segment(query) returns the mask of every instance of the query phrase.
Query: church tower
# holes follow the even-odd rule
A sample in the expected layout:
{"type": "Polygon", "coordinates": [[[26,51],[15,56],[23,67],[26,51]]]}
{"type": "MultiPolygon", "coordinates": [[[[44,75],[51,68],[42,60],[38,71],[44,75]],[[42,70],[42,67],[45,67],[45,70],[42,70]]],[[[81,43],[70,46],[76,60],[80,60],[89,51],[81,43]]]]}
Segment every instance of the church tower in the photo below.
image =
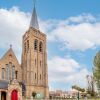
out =
{"type": "Polygon", "coordinates": [[[46,42],[46,35],[39,30],[39,26],[36,12],[35,5],[34,7],[31,19],[30,25],[28,31],[23,35],[22,48],[22,79],[24,83],[26,88],[25,90],[26,90],[25,94],[27,98],[29,98],[34,94],[40,94],[37,96],[41,96],[43,98],[47,98],[49,97],[48,82],[48,74],[47,59],[46,42]]]}

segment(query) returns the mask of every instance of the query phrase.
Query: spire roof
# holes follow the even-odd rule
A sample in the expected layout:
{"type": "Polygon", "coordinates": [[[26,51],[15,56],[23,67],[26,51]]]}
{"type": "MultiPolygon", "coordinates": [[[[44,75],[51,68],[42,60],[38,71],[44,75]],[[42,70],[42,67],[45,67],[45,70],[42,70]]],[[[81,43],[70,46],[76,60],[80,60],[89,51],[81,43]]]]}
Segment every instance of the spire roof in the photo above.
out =
{"type": "Polygon", "coordinates": [[[31,27],[39,30],[39,26],[37,16],[35,5],[34,7],[31,19],[30,26],[31,27]]]}

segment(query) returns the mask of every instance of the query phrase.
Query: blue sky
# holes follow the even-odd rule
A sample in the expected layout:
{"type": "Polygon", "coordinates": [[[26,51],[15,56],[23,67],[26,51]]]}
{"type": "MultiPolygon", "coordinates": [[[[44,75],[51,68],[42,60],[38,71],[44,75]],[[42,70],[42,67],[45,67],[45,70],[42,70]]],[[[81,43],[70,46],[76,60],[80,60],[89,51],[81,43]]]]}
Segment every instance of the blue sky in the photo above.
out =
{"type": "MultiPolygon", "coordinates": [[[[100,49],[100,39],[99,41],[100,33],[100,13],[99,15],[100,9],[100,1],[96,0],[37,0],[37,5],[36,5],[39,21],[41,31],[43,31],[46,35],[47,33],[47,48],[48,56],[49,78],[49,85],[51,90],[57,89],[61,89],[66,90],[70,89],[72,85],[79,85],[83,87],[86,87],[86,75],[91,73],[92,72],[93,62],[93,58],[95,55],[100,49]]],[[[9,47],[10,43],[13,44],[13,48],[19,60],[20,60],[21,52],[21,40],[22,36],[24,33],[28,28],[32,10],[33,10],[33,0],[1,0],[0,3],[0,25],[1,29],[0,30],[0,34],[4,33],[0,39],[0,56],[2,56],[6,51],[9,47]],[[11,36],[11,39],[7,36],[11,36]],[[5,42],[2,41],[5,39],[5,42]],[[15,21],[18,20],[20,21],[15,21]],[[5,31],[8,30],[10,31],[5,31]]]]}
{"type": "MultiPolygon", "coordinates": [[[[53,18],[56,19],[64,19],[68,17],[77,15],[83,13],[90,13],[95,14],[93,15],[99,14],[100,10],[99,4],[100,6],[100,1],[96,0],[74,0],[76,1],[70,0],[37,0],[37,8],[39,16],[44,19],[49,19],[53,18]]],[[[9,0],[11,1],[7,0],[1,0],[0,3],[0,7],[7,8],[11,8],[13,6],[17,6],[22,10],[26,12],[31,12],[33,7],[33,0],[9,0]]]]}

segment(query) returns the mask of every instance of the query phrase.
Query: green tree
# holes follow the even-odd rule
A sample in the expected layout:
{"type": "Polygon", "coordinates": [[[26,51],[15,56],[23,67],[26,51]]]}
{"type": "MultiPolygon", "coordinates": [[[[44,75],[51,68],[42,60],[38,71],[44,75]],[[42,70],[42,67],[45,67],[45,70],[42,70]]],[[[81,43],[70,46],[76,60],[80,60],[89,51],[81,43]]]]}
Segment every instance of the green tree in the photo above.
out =
{"type": "Polygon", "coordinates": [[[96,83],[98,90],[100,96],[100,51],[99,51],[94,58],[94,64],[93,73],[94,79],[96,83]]]}
{"type": "Polygon", "coordinates": [[[77,97],[78,99],[79,100],[80,96],[79,95],[80,93],[79,92],[85,92],[85,89],[80,87],[76,85],[74,85],[73,84],[72,89],[74,89],[78,91],[77,97]]]}
{"type": "Polygon", "coordinates": [[[32,92],[33,99],[34,98],[36,97],[36,92],[32,92]]]}
{"type": "Polygon", "coordinates": [[[74,85],[73,84],[72,89],[75,89],[81,92],[85,92],[85,89],[80,87],[76,85],[74,85]]]}

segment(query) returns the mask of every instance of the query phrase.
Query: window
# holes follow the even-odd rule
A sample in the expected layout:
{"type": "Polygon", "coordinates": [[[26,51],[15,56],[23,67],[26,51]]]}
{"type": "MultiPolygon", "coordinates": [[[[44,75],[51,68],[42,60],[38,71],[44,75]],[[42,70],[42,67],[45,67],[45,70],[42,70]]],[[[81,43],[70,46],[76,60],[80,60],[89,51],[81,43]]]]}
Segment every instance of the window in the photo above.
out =
{"type": "Polygon", "coordinates": [[[35,80],[36,78],[36,72],[35,74],[35,80]]]}
{"type": "Polygon", "coordinates": [[[12,81],[15,77],[15,66],[12,66],[12,81]]]}
{"type": "Polygon", "coordinates": [[[12,62],[9,62],[9,79],[11,79],[11,74],[12,62]]]}
{"type": "Polygon", "coordinates": [[[26,53],[26,42],[24,45],[24,50],[26,53]]]}
{"type": "Polygon", "coordinates": [[[4,78],[5,74],[4,76],[5,72],[5,70],[6,69],[2,68],[2,79],[4,79],[4,78]]]}
{"type": "Polygon", "coordinates": [[[40,62],[40,68],[41,66],[41,60],[40,62]]]}
{"type": "Polygon", "coordinates": [[[39,40],[35,39],[34,44],[34,50],[37,50],[38,45],[38,41],[39,40]]]}
{"type": "Polygon", "coordinates": [[[42,52],[43,50],[43,44],[44,43],[40,42],[39,47],[39,51],[42,52]]]}
{"type": "Polygon", "coordinates": [[[18,71],[15,71],[15,77],[17,80],[18,75],[18,71]]]}
{"type": "Polygon", "coordinates": [[[12,58],[12,54],[9,54],[9,57],[12,58]]]}
{"type": "Polygon", "coordinates": [[[9,66],[10,65],[6,64],[6,79],[9,80],[9,73],[10,69],[9,71],[9,66]]]}
{"type": "Polygon", "coordinates": [[[27,50],[29,50],[29,40],[27,40],[27,50]]]}

